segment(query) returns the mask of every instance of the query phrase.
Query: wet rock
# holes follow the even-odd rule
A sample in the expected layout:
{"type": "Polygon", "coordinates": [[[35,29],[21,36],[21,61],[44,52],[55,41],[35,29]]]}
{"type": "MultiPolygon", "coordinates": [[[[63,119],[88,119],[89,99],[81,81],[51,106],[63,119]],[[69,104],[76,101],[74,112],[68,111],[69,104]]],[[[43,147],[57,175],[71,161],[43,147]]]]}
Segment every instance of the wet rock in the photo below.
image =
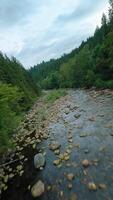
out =
{"type": "Polygon", "coordinates": [[[73,116],[77,119],[79,119],[81,115],[82,114],[76,114],[73,116]]]}
{"type": "Polygon", "coordinates": [[[70,200],[78,200],[77,196],[74,192],[71,196],[70,200]]]}
{"type": "Polygon", "coordinates": [[[8,181],[9,176],[7,175],[5,176],[4,177],[4,182],[7,183],[8,181]]]}
{"type": "Polygon", "coordinates": [[[83,160],[82,163],[83,167],[85,167],[85,168],[89,167],[90,163],[87,159],[83,160]]]}
{"type": "Polygon", "coordinates": [[[59,143],[54,141],[55,142],[51,142],[51,144],[49,146],[50,150],[54,151],[60,148],[61,146],[59,143]]]}
{"type": "Polygon", "coordinates": [[[24,172],[24,170],[21,170],[19,173],[20,176],[22,176],[24,172]]]}
{"type": "Polygon", "coordinates": [[[68,115],[69,113],[69,109],[68,108],[65,110],[65,114],[68,115]]]}
{"type": "Polygon", "coordinates": [[[19,165],[16,167],[17,171],[21,171],[23,168],[23,166],[21,165],[19,165]]]}
{"type": "Polygon", "coordinates": [[[101,185],[100,183],[98,187],[100,188],[98,189],[105,190],[107,189],[107,186],[105,184],[101,183],[101,185]]]}
{"type": "Polygon", "coordinates": [[[97,187],[95,183],[91,182],[88,184],[88,189],[92,191],[96,191],[97,189],[97,187]]]}
{"type": "Polygon", "coordinates": [[[31,193],[33,197],[39,197],[44,193],[45,189],[44,183],[40,180],[31,188],[31,193]]]}
{"type": "Polygon", "coordinates": [[[71,181],[74,179],[74,174],[72,173],[68,174],[67,173],[67,178],[70,182],[71,181]]]}
{"type": "Polygon", "coordinates": [[[70,189],[72,189],[72,184],[70,182],[68,185],[68,189],[72,190],[70,189]]]}
{"type": "Polygon", "coordinates": [[[69,144],[70,143],[73,143],[73,140],[72,139],[68,139],[69,144]]]}
{"type": "Polygon", "coordinates": [[[64,155],[64,160],[67,161],[70,159],[69,155],[65,156],[64,155]]]}
{"type": "Polygon", "coordinates": [[[59,155],[60,154],[60,150],[59,149],[54,151],[55,155],[59,155]]]}
{"type": "Polygon", "coordinates": [[[39,169],[39,168],[44,166],[45,164],[45,156],[43,154],[39,153],[38,155],[37,153],[34,157],[34,164],[35,168],[39,169]]]}
{"type": "Polygon", "coordinates": [[[9,173],[9,179],[11,179],[15,176],[12,172],[10,175],[9,173]]]}
{"type": "Polygon", "coordinates": [[[62,154],[60,154],[59,157],[61,160],[64,160],[64,155],[62,154]]]}
{"type": "Polygon", "coordinates": [[[44,140],[48,139],[48,135],[46,134],[44,134],[43,137],[43,139],[46,139],[44,140]]]}
{"type": "Polygon", "coordinates": [[[70,154],[72,152],[70,151],[72,150],[68,149],[67,148],[66,153],[70,154]]]}
{"type": "Polygon", "coordinates": [[[63,191],[60,191],[60,197],[63,197],[64,193],[63,191]]]}
{"type": "Polygon", "coordinates": [[[88,154],[89,152],[88,148],[87,150],[86,148],[84,151],[85,154],[88,154]]]}
{"type": "Polygon", "coordinates": [[[53,164],[57,166],[60,164],[60,160],[54,160],[53,164]]]}
{"type": "Polygon", "coordinates": [[[81,132],[80,137],[87,137],[87,133],[82,133],[81,132]]]}
{"type": "Polygon", "coordinates": [[[95,118],[94,117],[90,117],[88,120],[93,122],[94,120],[95,122],[95,118]]]}
{"type": "Polygon", "coordinates": [[[49,185],[48,187],[47,185],[47,191],[50,191],[52,188],[53,187],[49,185]]]}

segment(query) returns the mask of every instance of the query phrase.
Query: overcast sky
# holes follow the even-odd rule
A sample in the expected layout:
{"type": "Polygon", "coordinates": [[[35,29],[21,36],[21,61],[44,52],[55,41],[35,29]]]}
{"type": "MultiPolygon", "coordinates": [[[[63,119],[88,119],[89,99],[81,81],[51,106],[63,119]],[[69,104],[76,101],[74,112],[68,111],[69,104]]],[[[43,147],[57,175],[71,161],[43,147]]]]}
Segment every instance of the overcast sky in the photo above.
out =
{"type": "Polygon", "coordinates": [[[104,12],[106,13],[108,9],[108,0],[0,0],[0,50],[5,53],[9,56],[14,56],[27,68],[44,60],[48,60],[51,58],[55,58],[60,56],[64,53],[68,53],[74,48],[80,45],[81,41],[85,39],[93,34],[96,27],[96,25],[100,25],[102,13],[104,12]]]}

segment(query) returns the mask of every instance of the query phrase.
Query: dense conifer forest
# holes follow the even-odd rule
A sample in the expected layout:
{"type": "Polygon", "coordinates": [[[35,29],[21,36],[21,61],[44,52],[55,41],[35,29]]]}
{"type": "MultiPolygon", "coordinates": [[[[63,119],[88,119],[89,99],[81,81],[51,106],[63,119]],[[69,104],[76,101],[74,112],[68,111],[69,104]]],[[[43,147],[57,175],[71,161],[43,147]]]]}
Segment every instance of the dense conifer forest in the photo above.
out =
{"type": "Polygon", "coordinates": [[[79,48],[74,49],[70,54],[63,55],[60,59],[51,59],[50,61],[39,64],[30,69],[30,72],[35,82],[45,89],[62,88],[75,88],[86,87],[88,88],[93,86],[97,88],[113,88],[113,1],[111,0],[110,1],[109,12],[108,17],[104,14],[103,14],[101,22],[101,27],[97,27],[93,36],[87,39],[87,41],[83,41],[79,48]]]}

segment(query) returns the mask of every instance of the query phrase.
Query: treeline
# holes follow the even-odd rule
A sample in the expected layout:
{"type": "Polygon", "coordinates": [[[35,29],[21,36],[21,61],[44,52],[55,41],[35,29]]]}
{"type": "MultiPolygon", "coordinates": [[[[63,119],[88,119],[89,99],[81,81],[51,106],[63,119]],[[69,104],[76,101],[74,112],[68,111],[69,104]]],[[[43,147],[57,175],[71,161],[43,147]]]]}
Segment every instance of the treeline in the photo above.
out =
{"type": "Polygon", "coordinates": [[[86,42],[82,42],[82,43],[79,48],[73,50],[70,54],[62,56],[60,59],[53,59],[48,62],[44,62],[30,69],[30,72],[35,82],[41,86],[42,88],[47,89],[60,88],[60,87],[64,88],[69,87],[73,88],[82,87],[90,87],[94,86],[98,88],[113,88],[113,0],[110,0],[109,3],[110,3],[109,10],[109,15],[107,18],[105,14],[103,14],[101,22],[101,28],[97,27],[96,29],[93,37],[88,38],[86,42]]]}
{"type": "Polygon", "coordinates": [[[14,129],[16,129],[20,121],[24,115],[26,111],[30,108],[32,104],[37,97],[38,93],[38,89],[36,85],[34,83],[31,76],[15,58],[9,59],[7,56],[0,53],[0,153],[4,152],[11,144],[10,139],[13,133],[14,133],[14,129]]]}

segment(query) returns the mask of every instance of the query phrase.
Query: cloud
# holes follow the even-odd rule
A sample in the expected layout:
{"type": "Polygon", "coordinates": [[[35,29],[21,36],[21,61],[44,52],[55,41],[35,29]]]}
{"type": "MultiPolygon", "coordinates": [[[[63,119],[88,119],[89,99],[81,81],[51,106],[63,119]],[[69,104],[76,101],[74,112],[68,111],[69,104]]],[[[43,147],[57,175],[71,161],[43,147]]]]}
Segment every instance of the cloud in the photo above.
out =
{"type": "Polygon", "coordinates": [[[55,58],[60,56],[64,53],[66,53],[70,51],[81,43],[81,41],[92,35],[94,31],[97,24],[100,25],[101,17],[102,13],[107,11],[108,7],[108,0],[87,0],[87,2],[84,0],[39,0],[21,0],[17,1],[13,0],[1,0],[0,3],[0,50],[9,55],[10,56],[14,55],[18,59],[24,64],[26,68],[27,68],[44,60],[48,60],[51,58],[55,58]]]}

